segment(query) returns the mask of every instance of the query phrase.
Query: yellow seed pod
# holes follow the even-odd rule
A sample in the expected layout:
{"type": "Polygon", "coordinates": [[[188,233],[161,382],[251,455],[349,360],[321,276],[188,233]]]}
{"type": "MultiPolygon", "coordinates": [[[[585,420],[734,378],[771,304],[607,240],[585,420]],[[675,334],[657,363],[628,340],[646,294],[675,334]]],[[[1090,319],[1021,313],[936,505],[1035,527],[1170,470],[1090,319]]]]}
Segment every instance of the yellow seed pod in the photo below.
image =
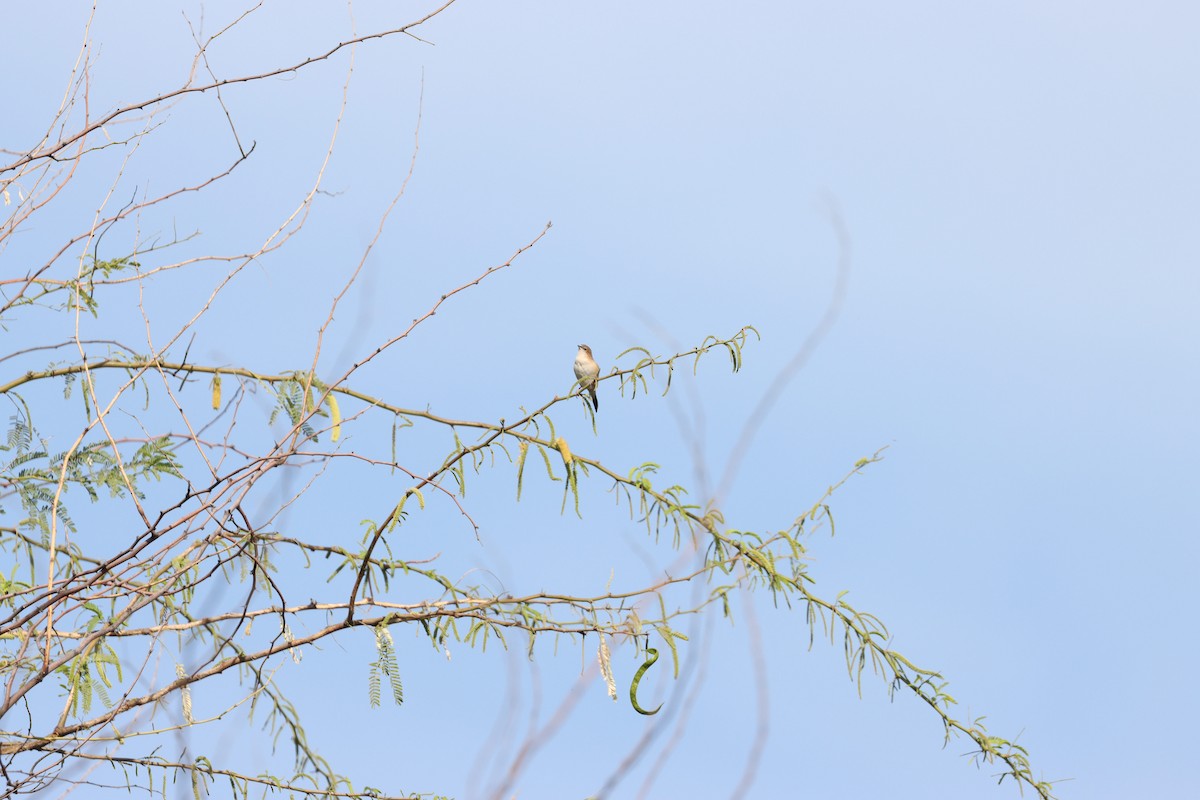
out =
{"type": "Polygon", "coordinates": [[[563,438],[559,437],[554,444],[561,453],[564,464],[569,466],[572,462],[573,458],[568,445],[563,438]]]}
{"type": "Polygon", "coordinates": [[[329,407],[332,425],[331,436],[331,440],[334,442],[338,441],[340,434],[340,427],[341,417],[336,395],[331,392],[327,395],[327,402],[329,407]]]}
{"type": "Polygon", "coordinates": [[[215,374],[211,383],[212,396],[211,405],[213,410],[217,410],[220,408],[221,400],[221,378],[219,374],[215,374]]]}

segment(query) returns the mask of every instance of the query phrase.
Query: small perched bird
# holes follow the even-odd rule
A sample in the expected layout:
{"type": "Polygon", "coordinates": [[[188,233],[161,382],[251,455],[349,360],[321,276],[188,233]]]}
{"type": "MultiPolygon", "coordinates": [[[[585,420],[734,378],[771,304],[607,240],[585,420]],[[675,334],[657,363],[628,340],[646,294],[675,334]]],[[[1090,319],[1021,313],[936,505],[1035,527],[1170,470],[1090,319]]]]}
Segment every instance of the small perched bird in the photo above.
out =
{"type": "Polygon", "coordinates": [[[598,412],[598,398],[595,388],[595,384],[600,372],[600,368],[593,357],[591,349],[587,344],[580,344],[574,364],[574,374],[580,382],[581,388],[589,392],[594,409],[598,412]]]}

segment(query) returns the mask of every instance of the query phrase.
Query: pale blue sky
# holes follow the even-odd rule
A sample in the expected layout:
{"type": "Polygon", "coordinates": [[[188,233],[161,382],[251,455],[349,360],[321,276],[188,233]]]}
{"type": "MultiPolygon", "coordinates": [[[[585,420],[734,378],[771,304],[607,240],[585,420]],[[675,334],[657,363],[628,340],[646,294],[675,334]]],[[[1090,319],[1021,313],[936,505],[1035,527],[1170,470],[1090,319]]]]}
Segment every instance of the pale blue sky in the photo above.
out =
{"type": "MultiPolygon", "coordinates": [[[[201,325],[192,359],[272,371],[307,367],[318,327],[408,169],[423,80],[420,147],[411,184],[331,333],[321,365],[332,375],[371,351],[447,291],[507,258],[553,220],[551,233],[512,268],[451,302],[417,337],[355,378],[356,388],[458,418],[509,418],[569,388],[576,342],[589,341],[605,371],[626,346],[671,349],[753,324],[762,334],[734,376],[720,355],[675,383],[682,408],[703,405],[704,471],[718,477],[756,401],[814,326],[831,298],[839,249],[824,209],[836,201],[852,241],[853,267],[838,323],[762,424],[723,509],[731,528],[783,529],[861,458],[887,445],[886,457],[833,497],[838,536],[813,539],[815,592],[880,615],[909,659],[944,672],[963,718],[986,715],[990,731],[1028,746],[1037,778],[1062,779],[1060,798],[1175,797],[1193,792],[1191,721],[1200,701],[1188,671],[1197,654],[1188,626],[1195,615],[1200,369],[1200,9],[1184,2],[1094,3],[460,2],[417,32],[428,44],[398,37],[358,48],[346,117],[322,195],[298,240],[244,273],[201,325]]],[[[524,735],[536,682],[543,722],[579,674],[580,648],[565,641],[527,665],[521,647],[439,655],[420,637],[397,631],[407,698],[403,708],[366,708],[369,636],[348,637],[278,674],[299,700],[312,701],[310,736],[336,764],[382,788],[486,797],[524,735]]],[[[808,644],[802,614],[759,607],[772,703],[769,746],[747,797],[1019,797],[970,764],[925,708],[871,680],[858,700],[837,646],[808,644]]],[[[482,548],[450,513],[412,534],[414,553],[442,552],[447,572],[481,567],[512,592],[646,580],[645,557],[668,557],[616,511],[599,480],[584,490],[585,522],[558,514],[558,488],[532,487],[515,509],[510,468],[476,476],[468,499],[482,527],[482,548]]],[[[258,149],[228,182],[144,222],[143,236],[202,230],[180,253],[252,249],[301,197],[321,163],[348,64],[342,56],[293,76],[226,92],[240,135],[258,149]]],[[[688,729],[648,797],[732,797],[756,726],[748,625],[701,625],[686,652],[708,669],[688,729]]],[[[178,4],[99,4],[92,114],[176,87],[191,65],[191,41],[178,4]]],[[[25,147],[58,104],[90,4],[64,2],[53,15],[12,3],[0,13],[6,44],[0,148],[25,147]]],[[[509,792],[521,798],[582,797],[597,791],[649,723],[593,681],[572,716],[509,792]]],[[[572,410],[556,417],[574,448],[623,471],[650,459],[668,480],[698,487],[694,460],[662,398],[624,399],[604,392],[596,439],[572,410]]],[[[344,4],[270,2],[209,52],[221,77],[265,69],[324,50],[351,35],[344,4]]],[[[117,196],[172,186],[224,169],[236,153],[214,96],[181,101],[122,176],[117,196]]],[[[23,258],[84,227],[114,175],[111,163],[83,175],[57,210],[0,258],[5,277],[24,273],[23,258]]],[[[356,542],[359,520],[394,502],[386,476],[331,475],[321,525],[356,542]]],[[[146,287],[164,333],[197,310],[212,277],[179,275],[146,287]]],[[[355,2],[359,33],[417,18],[413,4],[355,2]]],[[[659,737],[612,797],[637,797],[648,765],[660,759],[669,734],[659,737]]],[[[141,318],[103,319],[92,332],[140,336],[141,318]]],[[[242,5],[208,2],[206,30],[226,24],[242,5]]],[[[626,649],[617,655],[622,687],[636,666],[626,649]]],[[[664,673],[644,685],[674,705],[664,673]]],[[[9,348],[28,332],[10,327],[9,348]]]]}

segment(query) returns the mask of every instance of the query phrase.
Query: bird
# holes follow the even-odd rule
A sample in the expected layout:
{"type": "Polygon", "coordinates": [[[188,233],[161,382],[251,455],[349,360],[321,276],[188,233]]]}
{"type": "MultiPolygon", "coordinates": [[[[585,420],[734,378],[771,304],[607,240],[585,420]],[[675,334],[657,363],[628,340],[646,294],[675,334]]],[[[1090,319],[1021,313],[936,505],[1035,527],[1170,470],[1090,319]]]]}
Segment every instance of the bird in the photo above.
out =
{"type": "Polygon", "coordinates": [[[581,390],[585,390],[589,392],[594,410],[598,411],[598,400],[595,385],[600,372],[600,367],[594,359],[591,348],[586,344],[579,344],[577,355],[574,362],[574,373],[581,386],[581,390]]]}

